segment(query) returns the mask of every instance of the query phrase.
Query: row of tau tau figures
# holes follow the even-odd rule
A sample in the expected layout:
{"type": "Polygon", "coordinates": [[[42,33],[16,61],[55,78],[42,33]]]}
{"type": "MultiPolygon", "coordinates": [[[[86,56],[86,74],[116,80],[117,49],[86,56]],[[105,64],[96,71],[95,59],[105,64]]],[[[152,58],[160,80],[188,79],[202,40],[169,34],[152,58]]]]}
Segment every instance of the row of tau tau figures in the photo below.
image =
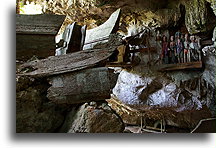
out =
{"type": "Polygon", "coordinates": [[[167,64],[184,63],[188,62],[201,61],[201,50],[200,52],[201,47],[200,42],[200,38],[197,36],[190,36],[187,34],[185,34],[185,35],[180,32],[176,32],[175,35],[170,36],[169,42],[165,34],[162,38],[162,50],[161,55],[160,57],[163,64],[167,64]]]}

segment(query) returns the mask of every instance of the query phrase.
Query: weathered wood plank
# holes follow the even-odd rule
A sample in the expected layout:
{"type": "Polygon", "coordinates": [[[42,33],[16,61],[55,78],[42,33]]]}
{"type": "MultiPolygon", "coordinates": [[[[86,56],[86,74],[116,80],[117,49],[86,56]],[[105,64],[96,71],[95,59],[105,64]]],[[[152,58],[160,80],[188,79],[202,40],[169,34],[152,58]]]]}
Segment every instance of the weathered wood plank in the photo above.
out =
{"type": "Polygon", "coordinates": [[[195,62],[182,63],[172,64],[164,64],[157,66],[153,67],[159,71],[169,71],[178,70],[189,69],[193,69],[202,68],[202,61],[199,61],[195,62]]]}
{"type": "Polygon", "coordinates": [[[29,62],[22,65],[18,68],[22,71],[18,74],[20,75],[26,75],[40,77],[54,75],[59,74],[76,71],[79,70],[92,67],[97,65],[102,62],[108,59],[113,53],[116,49],[114,48],[106,48],[108,49],[103,49],[85,50],[68,54],[59,56],[52,56],[41,60],[29,62]],[[27,70],[25,69],[30,69],[34,71],[25,72],[21,72],[27,70]]]}
{"type": "Polygon", "coordinates": [[[108,70],[108,68],[102,67],[98,67],[100,68],[95,68],[83,70],[76,72],[68,73],[54,76],[49,78],[49,81],[52,86],[48,89],[47,98],[58,104],[74,104],[87,102],[94,101],[109,99],[110,97],[110,91],[113,86],[111,84],[111,78],[114,74],[113,72],[108,70]]]}
{"type": "Polygon", "coordinates": [[[21,34],[43,34],[56,35],[58,32],[66,16],[62,15],[45,14],[33,15],[28,15],[16,14],[16,33],[21,34]]]}

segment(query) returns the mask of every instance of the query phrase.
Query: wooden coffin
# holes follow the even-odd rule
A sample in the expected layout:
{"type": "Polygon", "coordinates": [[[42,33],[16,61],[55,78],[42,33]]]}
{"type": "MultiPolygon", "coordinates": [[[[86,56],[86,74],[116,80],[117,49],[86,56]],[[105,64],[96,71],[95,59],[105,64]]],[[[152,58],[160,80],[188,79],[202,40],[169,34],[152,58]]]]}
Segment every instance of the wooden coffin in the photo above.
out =
{"type": "Polygon", "coordinates": [[[17,14],[16,17],[16,59],[19,60],[24,60],[24,61],[29,59],[34,55],[38,57],[39,58],[45,58],[49,56],[55,55],[55,48],[56,50],[55,41],[55,37],[57,34],[66,16],[60,15],[43,14],[37,15],[23,15],[17,14]]]}
{"type": "Polygon", "coordinates": [[[58,48],[56,51],[56,56],[61,55],[68,53],[70,53],[82,50],[84,45],[86,30],[86,25],[84,26],[77,25],[77,23],[75,22],[71,24],[70,24],[66,27],[61,40],[59,41],[62,42],[63,40],[63,44],[62,47],[58,48]]]}
{"type": "Polygon", "coordinates": [[[115,33],[116,33],[119,27],[119,25],[121,9],[118,9],[113,13],[105,23],[95,28],[88,30],[86,30],[86,34],[85,43],[83,48],[86,49],[90,49],[94,47],[97,43],[108,41],[109,37],[110,34],[115,33]]]}
{"type": "Polygon", "coordinates": [[[107,48],[105,49],[84,50],[81,51],[68,54],[59,56],[51,56],[45,59],[25,63],[19,66],[20,71],[17,75],[25,75],[30,76],[41,77],[55,75],[60,74],[77,71],[80,70],[87,68],[91,68],[92,67],[100,65],[98,64],[103,64],[111,56],[116,49],[114,48],[107,48]]]}
{"type": "Polygon", "coordinates": [[[110,92],[111,90],[114,86],[112,82],[116,82],[117,81],[117,77],[115,77],[113,71],[108,70],[108,68],[102,67],[98,67],[100,68],[95,68],[83,70],[71,73],[67,73],[59,75],[54,76],[49,78],[49,82],[52,86],[48,89],[47,95],[48,99],[49,99],[58,104],[75,104],[87,102],[94,101],[109,99],[110,97],[110,92]]]}

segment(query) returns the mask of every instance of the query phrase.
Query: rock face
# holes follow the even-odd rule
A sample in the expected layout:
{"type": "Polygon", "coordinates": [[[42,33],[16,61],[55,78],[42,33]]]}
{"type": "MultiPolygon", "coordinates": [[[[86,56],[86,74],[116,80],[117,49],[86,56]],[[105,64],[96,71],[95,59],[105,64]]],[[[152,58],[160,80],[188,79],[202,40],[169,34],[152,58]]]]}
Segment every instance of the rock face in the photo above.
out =
{"type": "Polygon", "coordinates": [[[20,77],[18,75],[17,80],[16,107],[16,133],[45,133],[66,132],[70,133],[81,132],[98,133],[96,132],[105,133],[114,133],[123,132],[124,128],[124,125],[120,117],[108,106],[106,101],[100,102],[94,102],[86,103],[82,105],[78,104],[74,105],[62,104],[55,103],[49,100],[46,96],[49,85],[46,79],[37,79],[24,76],[20,77]]]}
{"type": "Polygon", "coordinates": [[[42,1],[40,2],[44,7],[44,11],[51,13],[67,15],[67,18],[65,24],[68,24],[72,22],[78,22],[82,25],[87,25],[89,29],[96,27],[105,22],[112,13],[119,8],[123,9],[122,10],[121,30],[126,31],[125,28],[132,24],[136,24],[140,26],[142,25],[152,27],[162,27],[167,26],[171,24],[176,25],[178,21],[181,16],[179,6],[180,1],[176,1],[174,2],[170,0],[168,5],[168,1],[153,0],[149,1],[137,0],[127,0],[121,1],[111,0],[107,1],[97,0],[98,1],[90,0],[83,1],[79,0],[64,0],[66,1],[58,0],[55,1],[45,1],[47,2],[42,1]]]}
{"type": "Polygon", "coordinates": [[[107,104],[106,102],[101,103],[91,102],[89,104],[87,103],[84,104],[77,109],[72,110],[67,116],[64,124],[60,131],[60,132],[77,133],[114,133],[123,132],[124,128],[124,125],[120,117],[116,114],[114,112],[107,104]]]}
{"type": "Polygon", "coordinates": [[[181,19],[185,19],[185,23],[189,33],[197,33],[202,32],[210,28],[206,28],[207,20],[208,19],[207,15],[206,3],[209,2],[214,12],[216,9],[214,0],[168,0],[164,1],[158,0],[145,1],[141,0],[111,0],[107,1],[99,0],[85,0],[87,1],[79,0],[61,0],[51,1],[33,0],[42,5],[45,12],[50,13],[68,15],[63,27],[72,22],[79,22],[79,24],[88,26],[88,29],[94,28],[100,25],[107,20],[110,15],[116,10],[121,7],[122,11],[122,17],[120,21],[120,31],[127,32],[126,28],[135,23],[138,26],[148,26],[152,28],[163,27],[161,28],[173,26],[175,27],[181,25],[181,19]],[[185,7],[186,15],[182,11],[180,7],[185,7]]]}
{"type": "Polygon", "coordinates": [[[56,105],[52,103],[47,101],[46,96],[47,86],[45,82],[44,82],[26,77],[17,77],[17,83],[16,104],[16,132],[19,133],[30,133],[28,132],[34,133],[55,132],[58,127],[60,127],[63,122],[64,118],[61,113],[62,113],[56,105]]]}
{"type": "Polygon", "coordinates": [[[214,46],[215,45],[211,46],[209,50],[206,52],[206,56],[204,56],[205,68],[205,70],[202,75],[201,79],[202,79],[207,83],[203,83],[206,84],[206,87],[202,87],[201,86],[201,90],[203,90],[202,88],[207,88],[205,89],[204,90],[206,90],[206,98],[208,98],[208,100],[212,100],[209,103],[211,111],[214,116],[216,116],[216,109],[215,92],[216,85],[215,80],[215,71],[216,65],[215,61],[216,55],[215,49],[216,51],[216,47],[214,46]]]}
{"type": "Polygon", "coordinates": [[[206,5],[206,1],[204,0],[191,0],[186,2],[186,8],[185,23],[187,28],[189,32],[189,33],[193,34],[195,33],[202,32],[206,31],[206,18],[207,14],[206,5]]]}
{"type": "Polygon", "coordinates": [[[216,1],[214,0],[205,0],[211,4],[211,7],[215,15],[216,15],[216,1]]]}
{"type": "Polygon", "coordinates": [[[201,100],[200,100],[199,96],[194,94],[190,92],[185,89],[178,86],[167,77],[161,76],[159,75],[143,76],[136,74],[123,70],[120,74],[116,85],[113,90],[113,94],[120,100],[124,103],[126,104],[135,105],[146,105],[151,108],[154,107],[173,107],[177,111],[189,110],[194,109],[199,109],[203,107],[201,106],[207,104],[201,100]]]}

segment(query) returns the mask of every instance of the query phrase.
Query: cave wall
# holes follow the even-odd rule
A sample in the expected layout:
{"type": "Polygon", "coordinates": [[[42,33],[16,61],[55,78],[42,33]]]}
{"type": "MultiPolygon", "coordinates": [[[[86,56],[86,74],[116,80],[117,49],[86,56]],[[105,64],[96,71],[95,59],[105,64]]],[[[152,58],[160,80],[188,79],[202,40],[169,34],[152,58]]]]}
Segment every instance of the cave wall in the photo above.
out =
{"type": "MultiPolygon", "coordinates": [[[[154,29],[160,28],[164,30],[163,34],[169,34],[167,30],[170,28],[180,28],[185,25],[186,29],[190,34],[194,34],[211,30],[216,26],[207,21],[212,20],[215,22],[215,17],[208,18],[208,11],[206,6],[210,6],[216,16],[216,4],[215,0],[155,0],[148,1],[140,0],[127,0],[123,1],[111,0],[63,0],[55,0],[57,1],[48,0],[46,1],[36,1],[43,5],[45,13],[63,14],[68,16],[63,26],[75,21],[82,25],[88,25],[88,29],[93,28],[105,22],[112,13],[119,7],[122,9],[122,13],[119,30],[127,36],[130,27],[134,26],[138,28],[144,26],[148,26],[154,29]]],[[[215,85],[211,83],[215,78],[215,52],[204,58],[206,67],[205,71],[183,73],[185,72],[170,73],[168,78],[159,79],[163,87],[155,88],[155,92],[147,92],[148,88],[159,84],[156,82],[149,86],[151,83],[145,80],[145,82],[141,79],[148,79],[152,82],[155,78],[152,73],[148,71],[147,76],[135,74],[140,71],[145,72],[143,67],[134,67],[133,71],[128,72],[131,78],[137,76],[132,83],[122,83],[124,78],[128,81],[134,80],[127,77],[119,77],[119,84],[114,88],[114,93],[119,96],[123,95],[122,100],[127,97],[128,88],[135,90],[132,91],[137,98],[134,102],[142,100],[144,105],[152,105],[166,107],[178,107],[176,111],[192,109],[199,109],[203,106],[208,106],[215,117],[215,85]],[[164,100],[156,99],[160,94],[165,94],[164,100]],[[175,97],[180,94],[183,96],[175,97]],[[172,102],[173,98],[177,100],[172,102]],[[203,88],[200,91],[200,86],[203,88]],[[170,99],[167,102],[166,98],[170,99]],[[150,96],[148,99],[146,96],[150,96]]],[[[75,108],[77,115],[72,115],[74,107],[70,106],[61,106],[50,101],[40,93],[45,94],[48,86],[45,87],[38,82],[24,78],[17,79],[17,132],[60,132],[92,132],[86,121],[86,117],[91,113],[87,110],[92,110],[101,114],[101,117],[107,117],[107,119],[115,119],[118,128],[116,132],[122,131],[123,125],[118,116],[111,111],[105,103],[104,108],[94,103],[84,104],[80,109],[75,108]],[[25,87],[19,87],[19,83],[26,83],[25,87]],[[83,126],[78,126],[80,120],[83,126]],[[87,131],[82,130],[87,127],[89,127],[87,131]],[[76,117],[83,117],[82,120],[76,117]],[[109,112],[103,113],[104,110],[109,112]],[[64,126],[67,126],[66,130],[64,126]]],[[[157,46],[158,49],[161,49],[160,44],[155,41],[155,35],[154,33],[151,40],[151,44],[157,46]]],[[[100,132],[106,132],[107,128],[101,128],[100,132]]],[[[214,30],[213,40],[215,41],[216,27],[214,30]]],[[[145,61],[140,61],[145,66],[149,64],[145,61]]],[[[123,71],[120,76],[125,76],[123,71]]],[[[90,124],[94,124],[91,119],[90,124]]],[[[94,115],[92,119],[97,118],[94,115]]],[[[152,55],[157,56],[158,54],[152,55]]]]}
{"type": "Polygon", "coordinates": [[[120,25],[120,30],[125,33],[127,32],[127,28],[131,25],[134,24],[138,26],[148,26],[152,28],[156,28],[160,27],[164,28],[181,27],[185,23],[187,30],[190,34],[194,34],[207,31],[213,29],[215,25],[208,21],[214,21],[216,18],[212,15],[210,20],[208,17],[211,16],[208,14],[207,7],[211,7],[211,11],[215,13],[216,9],[216,2],[213,0],[155,0],[148,1],[146,0],[126,0],[122,1],[112,0],[73,0],[58,0],[54,1],[50,0],[46,1],[40,1],[35,2],[42,4],[44,13],[48,13],[63,14],[68,16],[64,24],[65,25],[75,21],[82,25],[87,25],[89,29],[93,28],[105,22],[108,18],[116,9],[120,8],[122,9],[122,13],[120,25]],[[185,12],[182,12],[181,8],[183,8],[185,12]]]}

